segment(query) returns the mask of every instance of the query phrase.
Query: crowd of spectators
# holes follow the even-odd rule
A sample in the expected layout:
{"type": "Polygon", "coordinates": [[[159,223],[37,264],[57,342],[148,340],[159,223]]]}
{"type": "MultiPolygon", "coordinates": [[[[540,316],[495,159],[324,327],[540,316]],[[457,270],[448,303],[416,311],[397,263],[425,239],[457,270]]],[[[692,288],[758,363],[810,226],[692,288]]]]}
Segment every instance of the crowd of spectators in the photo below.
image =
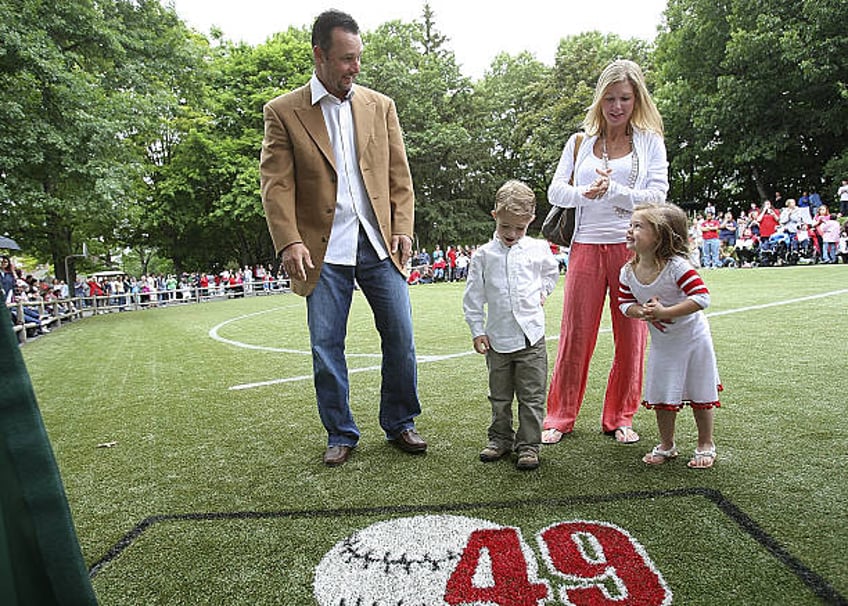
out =
{"type": "MultiPolygon", "coordinates": [[[[779,191],[775,193],[773,200],[766,199],[759,205],[755,203],[735,216],[731,209],[717,214],[714,205],[708,204],[702,213],[696,213],[690,229],[690,236],[693,246],[693,262],[704,268],[737,267],[754,267],[764,265],[835,263],[848,263],[848,229],[844,213],[831,211],[817,192],[805,192],[797,199],[791,198],[784,200],[779,191]]],[[[837,195],[846,197],[839,205],[848,204],[848,182],[844,182],[837,195]]]]}
{"type": "Polygon", "coordinates": [[[50,332],[49,326],[60,317],[68,312],[70,303],[63,298],[59,280],[38,280],[31,276],[24,276],[22,271],[16,268],[10,256],[2,255],[0,259],[0,293],[9,310],[13,323],[19,326],[31,336],[50,332]]]}
{"type": "Polygon", "coordinates": [[[10,312],[14,325],[29,337],[49,333],[50,325],[59,320],[99,311],[120,311],[167,305],[171,303],[199,302],[218,297],[239,297],[248,294],[271,293],[288,291],[289,281],[283,272],[275,272],[272,266],[250,266],[218,272],[202,272],[175,274],[149,274],[137,278],[118,271],[101,272],[88,276],[78,275],[71,289],[63,280],[33,277],[24,273],[21,268],[16,268],[12,259],[5,255],[0,258],[0,292],[10,312]]]}
{"type": "MultiPolygon", "coordinates": [[[[804,192],[797,200],[792,198],[784,200],[780,192],[776,192],[773,200],[764,200],[761,204],[751,203],[749,208],[736,214],[732,209],[717,212],[714,204],[708,204],[703,211],[695,213],[690,225],[690,241],[693,253],[692,260],[696,266],[708,268],[735,267],[746,268],[767,265],[823,263],[827,264],[848,263],[848,214],[841,211],[833,213],[817,192],[804,192]]],[[[437,244],[431,254],[424,248],[414,252],[408,267],[410,285],[460,281],[465,280],[468,265],[476,246],[449,245],[445,251],[437,244]]],[[[567,271],[568,249],[551,243],[552,251],[559,262],[561,272],[567,271]]],[[[848,208],[848,179],[838,191],[836,206],[848,208]]]]}
{"type": "Polygon", "coordinates": [[[438,282],[445,282],[464,281],[467,276],[467,272],[470,259],[476,249],[476,246],[449,245],[446,250],[442,250],[441,246],[437,244],[431,254],[424,248],[414,252],[408,263],[409,276],[407,280],[410,285],[438,282]]]}
{"type": "Polygon", "coordinates": [[[247,265],[242,268],[226,269],[220,272],[184,272],[180,274],[148,274],[138,278],[119,272],[104,272],[112,275],[94,275],[87,277],[78,277],[73,286],[73,296],[83,301],[83,305],[96,305],[104,303],[109,307],[128,305],[131,301],[143,307],[165,305],[170,303],[203,300],[219,296],[237,297],[258,292],[269,293],[288,289],[288,279],[282,270],[275,273],[272,266],[247,265]]]}

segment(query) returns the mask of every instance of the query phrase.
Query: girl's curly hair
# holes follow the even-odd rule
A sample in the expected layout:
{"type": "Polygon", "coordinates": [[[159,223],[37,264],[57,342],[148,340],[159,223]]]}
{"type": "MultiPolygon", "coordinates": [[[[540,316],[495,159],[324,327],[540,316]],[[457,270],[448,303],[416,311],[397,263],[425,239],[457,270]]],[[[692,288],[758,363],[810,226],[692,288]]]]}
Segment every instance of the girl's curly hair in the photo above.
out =
{"type": "MultiPolygon", "coordinates": [[[[649,203],[638,205],[634,208],[634,213],[639,212],[644,221],[652,228],[657,237],[657,243],[654,252],[654,257],[658,266],[662,266],[675,255],[689,259],[690,251],[688,228],[688,219],[685,213],[679,206],[669,203],[649,203]]],[[[639,257],[638,252],[631,262],[634,267],[639,263],[639,257]]]]}

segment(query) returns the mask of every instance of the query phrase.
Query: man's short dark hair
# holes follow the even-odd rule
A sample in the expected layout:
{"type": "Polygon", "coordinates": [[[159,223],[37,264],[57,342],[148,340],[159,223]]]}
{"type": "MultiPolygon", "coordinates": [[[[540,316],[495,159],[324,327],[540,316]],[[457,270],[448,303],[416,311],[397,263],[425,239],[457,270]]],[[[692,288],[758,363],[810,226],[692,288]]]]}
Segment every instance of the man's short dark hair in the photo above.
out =
{"type": "Polygon", "coordinates": [[[359,27],[356,21],[349,14],[336,10],[329,10],[320,14],[315,20],[312,31],[312,47],[318,46],[325,52],[329,52],[332,44],[332,30],[340,27],[343,31],[354,34],[359,34],[359,27]]]}

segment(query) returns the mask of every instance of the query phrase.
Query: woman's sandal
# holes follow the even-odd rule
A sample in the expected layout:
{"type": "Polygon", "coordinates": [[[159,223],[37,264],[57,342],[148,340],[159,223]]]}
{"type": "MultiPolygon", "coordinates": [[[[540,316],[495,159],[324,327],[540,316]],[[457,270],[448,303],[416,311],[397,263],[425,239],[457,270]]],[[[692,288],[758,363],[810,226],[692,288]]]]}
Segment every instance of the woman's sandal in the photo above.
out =
{"type": "Polygon", "coordinates": [[[561,441],[564,435],[564,433],[554,428],[550,428],[543,431],[542,436],[542,444],[555,444],[561,441]]]}
{"type": "Polygon", "coordinates": [[[643,462],[649,465],[657,465],[662,464],[678,456],[679,452],[676,446],[674,444],[670,450],[663,450],[661,444],[659,444],[654,447],[650,453],[648,453],[642,458],[643,462]]]}
{"type": "Polygon", "coordinates": [[[621,444],[632,444],[637,443],[640,439],[639,435],[633,430],[632,426],[619,426],[613,433],[617,442],[621,444]]]}
{"type": "Polygon", "coordinates": [[[687,466],[692,469],[707,469],[712,467],[717,455],[714,447],[704,451],[697,449],[695,449],[693,458],[688,462],[687,466]]]}

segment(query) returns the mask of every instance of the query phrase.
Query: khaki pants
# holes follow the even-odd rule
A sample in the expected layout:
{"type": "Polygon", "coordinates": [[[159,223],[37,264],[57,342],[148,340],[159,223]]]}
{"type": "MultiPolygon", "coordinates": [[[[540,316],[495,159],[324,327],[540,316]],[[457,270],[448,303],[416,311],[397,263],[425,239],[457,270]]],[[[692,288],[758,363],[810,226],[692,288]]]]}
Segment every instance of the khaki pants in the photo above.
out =
{"type": "Polygon", "coordinates": [[[547,354],[544,337],[535,344],[515,352],[502,354],[490,349],[486,355],[487,366],[489,371],[489,397],[492,407],[492,422],[488,430],[489,443],[518,451],[529,448],[538,452],[541,439],[542,423],[545,413],[546,390],[548,369],[547,354]],[[515,396],[518,401],[518,428],[516,432],[513,428],[512,402],[515,396]]]}

